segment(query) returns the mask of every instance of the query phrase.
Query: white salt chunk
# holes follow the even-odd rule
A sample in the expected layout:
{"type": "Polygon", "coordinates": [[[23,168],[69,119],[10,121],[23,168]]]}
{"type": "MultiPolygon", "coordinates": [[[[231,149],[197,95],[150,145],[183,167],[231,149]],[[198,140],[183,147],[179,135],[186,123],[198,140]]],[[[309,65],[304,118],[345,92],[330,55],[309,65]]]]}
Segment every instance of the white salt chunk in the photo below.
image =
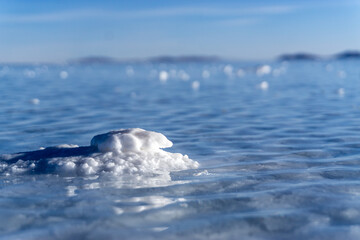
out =
{"type": "Polygon", "coordinates": [[[258,67],[256,71],[256,75],[261,76],[265,75],[270,74],[272,69],[271,68],[269,65],[263,65],[259,67],[258,67]]]}
{"type": "Polygon", "coordinates": [[[78,195],[74,192],[78,189],[77,188],[76,186],[68,186],[66,187],[67,193],[65,194],[69,197],[72,197],[78,195]]]}
{"type": "Polygon", "coordinates": [[[343,79],[346,78],[347,75],[345,71],[342,70],[338,72],[338,77],[343,79]]]}
{"type": "Polygon", "coordinates": [[[224,73],[229,76],[231,76],[233,72],[233,66],[231,65],[226,65],[224,68],[224,73]]]}
{"type": "Polygon", "coordinates": [[[337,91],[339,96],[344,96],[345,94],[345,92],[344,88],[339,88],[338,91],[337,91]]]}
{"type": "Polygon", "coordinates": [[[29,78],[35,78],[36,76],[36,72],[32,70],[25,70],[24,73],[25,76],[29,78]]]}
{"type": "Polygon", "coordinates": [[[244,77],[245,75],[245,71],[243,69],[239,69],[237,72],[237,76],[240,78],[244,77]]]}
{"type": "Polygon", "coordinates": [[[40,101],[38,98],[34,98],[30,100],[30,103],[36,105],[37,105],[41,102],[40,101]]]}
{"type": "Polygon", "coordinates": [[[168,80],[169,76],[169,75],[167,71],[160,71],[159,76],[159,80],[164,83],[168,80]]]}
{"type": "Polygon", "coordinates": [[[126,69],[126,75],[129,77],[133,76],[135,72],[134,70],[131,66],[127,66],[126,69]]]}
{"type": "Polygon", "coordinates": [[[210,72],[208,70],[204,70],[202,73],[202,78],[204,79],[208,79],[210,76],[210,72]]]}
{"type": "Polygon", "coordinates": [[[68,77],[68,72],[66,71],[61,71],[59,75],[61,79],[67,79],[68,77]]]}
{"type": "Polygon", "coordinates": [[[185,70],[180,70],[178,73],[178,77],[182,80],[184,81],[188,81],[190,78],[189,74],[184,71],[185,70]]]}
{"type": "Polygon", "coordinates": [[[197,90],[198,90],[200,86],[200,82],[199,81],[195,81],[193,82],[192,83],[192,89],[196,91],[197,90]]]}
{"type": "Polygon", "coordinates": [[[267,90],[269,87],[269,85],[267,81],[263,81],[262,83],[261,81],[260,88],[263,90],[267,90]]]}

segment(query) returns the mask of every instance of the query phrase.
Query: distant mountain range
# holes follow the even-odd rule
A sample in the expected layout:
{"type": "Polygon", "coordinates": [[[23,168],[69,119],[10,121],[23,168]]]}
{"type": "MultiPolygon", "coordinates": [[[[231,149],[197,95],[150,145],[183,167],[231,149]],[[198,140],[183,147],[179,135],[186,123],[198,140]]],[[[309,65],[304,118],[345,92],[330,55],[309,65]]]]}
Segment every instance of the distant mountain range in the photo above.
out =
{"type": "Polygon", "coordinates": [[[86,57],[75,59],[70,60],[67,62],[74,64],[114,64],[121,63],[121,61],[117,59],[109,57],[103,56],[88,56],[90,57],[86,57]]]}
{"type": "Polygon", "coordinates": [[[192,56],[163,56],[153,57],[146,60],[146,61],[160,63],[164,62],[165,63],[170,63],[175,62],[173,63],[184,62],[213,62],[222,60],[218,57],[216,56],[198,56],[194,55],[192,56]]]}
{"type": "Polygon", "coordinates": [[[279,60],[285,61],[302,60],[317,60],[322,59],[317,56],[317,55],[306,53],[297,53],[293,54],[284,54],[278,57],[279,60]]]}
{"type": "Polygon", "coordinates": [[[344,52],[329,56],[323,56],[314,54],[306,53],[305,53],[285,54],[278,57],[279,60],[284,61],[289,61],[308,60],[337,60],[356,59],[360,59],[360,51],[344,51],[344,52]]]}
{"type": "MultiPolygon", "coordinates": [[[[184,56],[163,56],[153,57],[142,59],[120,59],[103,56],[92,56],[81,58],[76,59],[68,61],[69,63],[74,64],[85,64],[83,65],[92,64],[110,64],[133,63],[185,63],[187,62],[192,63],[197,62],[201,63],[208,62],[215,62],[219,61],[226,60],[216,56],[190,55],[184,56]]],[[[280,55],[277,59],[281,61],[292,61],[327,60],[337,60],[356,59],[360,59],[360,51],[345,51],[340,53],[328,56],[324,56],[308,53],[304,53],[286,54],[280,55]]]]}
{"type": "MultiPolygon", "coordinates": [[[[67,61],[67,63],[72,64],[88,65],[97,64],[114,64],[145,63],[207,63],[225,61],[231,61],[235,62],[237,60],[235,59],[230,60],[225,58],[221,58],[217,56],[195,55],[173,56],[169,56],[166,55],[154,57],[133,59],[121,59],[104,56],[90,56],[74,59],[67,61]]],[[[326,56],[309,53],[305,53],[283,54],[276,58],[276,60],[283,61],[303,61],[326,60],[339,60],[356,59],[360,59],[360,51],[345,51],[340,53],[326,56]]],[[[14,64],[21,65],[32,64],[24,62],[25,63],[11,63],[14,64]]],[[[57,63],[45,62],[45,64],[55,64],[57,63]]]]}
{"type": "Polygon", "coordinates": [[[156,63],[170,63],[193,62],[213,62],[222,60],[219,57],[215,56],[205,56],[195,55],[191,55],[189,56],[162,56],[154,57],[143,59],[130,59],[124,60],[103,56],[92,56],[71,60],[70,59],[69,63],[76,64],[110,64],[131,63],[143,62],[156,63]]]}
{"type": "Polygon", "coordinates": [[[354,58],[360,59],[360,52],[358,51],[345,51],[347,52],[340,53],[334,56],[338,59],[356,59],[354,58]]]}

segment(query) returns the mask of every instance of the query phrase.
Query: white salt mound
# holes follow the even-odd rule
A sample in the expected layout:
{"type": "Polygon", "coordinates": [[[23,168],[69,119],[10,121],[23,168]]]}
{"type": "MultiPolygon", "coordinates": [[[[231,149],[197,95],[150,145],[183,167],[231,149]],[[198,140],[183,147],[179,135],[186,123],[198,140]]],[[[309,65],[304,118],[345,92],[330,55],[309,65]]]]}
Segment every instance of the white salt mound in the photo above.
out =
{"type": "Polygon", "coordinates": [[[344,88],[339,88],[338,91],[337,91],[339,96],[344,96],[345,94],[345,92],[344,88]]]}
{"type": "Polygon", "coordinates": [[[231,76],[233,72],[233,68],[232,65],[226,65],[224,68],[224,73],[229,76],[231,76]]]}
{"type": "Polygon", "coordinates": [[[192,82],[192,89],[194,90],[198,90],[200,86],[200,82],[199,81],[196,81],[192,82]]]}
{"type": "Polygon", "coordinates": [[[190,159],[187,155],[183,155],[179,153],[172,153],[162,150],[162,148],[167,148],[172,146],[172,142],[166,138],[163,134],[138,128],[124,129],[113,131],[93,137],[90,146],[84,147],[66,144],[55,147],[49,147],[44,149],[31,152],[12,154],[8,154],[0,156],[0,175],[25,174],[54,174],[62,176],[82,176],[110,174],[126,181],[131,181],[146,182],[149,178],[161,176],[161,180],[171,180],[170,176],[170,172],[197,168],[199,163],[190,159]]]}
{"type": "Polygon", "coordinates": [[[150,131],[146,131],[142,129],[138,128],[132,129],[125,129],[114,131],[99,135],[95,136],[91,141],[91,146],[97,147],[99,151],[104,153],[109,152],[117,153],[119,154],[133,152],[152,152],[163,151],[159,148],[168,148],[173,146],[172,142],[167,139],[163,134],[155,132],[150,131]]]}
{"type": "Polygon", "coordinates": [[[61,71],[59,75],[61,79],[67,79],[68,77],[68,72],[66,71],[61,71]]]}
{"type": "Polygon", "coordinates": [[[168,72],[164,71],[161,71],[159,74],[159,80],[164,83],[168,80],[169,76],[168,72]]]}
{"type": "Polygon", "coordinates": [[[272,69],[271,66],[267,65],[263,65],[259,67],[256,70],[256,75],[261,76],[265,75],[270,74],[272,69]]]}
{"type": "Polygon", "coordinates": [[[262,83],[258,86],[263,90],[267,90],[269,87],[269,86],[268,82],[265,81],[261,82],[262,83]]]}
{"type": "Polygon", "coordinates": [[[40,102],[41,101],[37,98],[34,98],[30,100],[30,103],[34,105],[38,105],[40,102]]]}
{"type": "Polygon", "coordinates": [[[210,76],[210,72],[208,70],[204,70],[202,73],[202,77],[205,79],[209,78],[210,76]]]}

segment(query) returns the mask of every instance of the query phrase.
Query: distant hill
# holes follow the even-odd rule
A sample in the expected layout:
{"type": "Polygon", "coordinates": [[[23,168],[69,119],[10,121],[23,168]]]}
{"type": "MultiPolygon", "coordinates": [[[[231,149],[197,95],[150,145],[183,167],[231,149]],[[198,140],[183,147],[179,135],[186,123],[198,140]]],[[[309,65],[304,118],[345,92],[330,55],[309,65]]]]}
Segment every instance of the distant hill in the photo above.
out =
{"type": "Polygon", "coordinates": [[[345,59],[360,59],[360,51],[346,51],[335,55],[335,58],[340,60],[345,59]]]}
{"type": "Polygon", "coordinates": [[[219,61],[220,59],[219,57],[215,56],[197,56],[193,55],[195,56],[161,56],[149,58],[147,60],[148,62],[161,63],[170,63],[189,62],[210,62],[219,61]]]}
{"type": "Polygon", "coordinates": [[[317,60],[321,59],[320,57],[314,54],[304,53],[297,53],[295,54],[285,54],[278,57],[279,60],[284,61],[304,60],[317,60]]]}
{"type": "Polygon", "coordinates": [[[88,56],[90,57],[86,57],[70,60],[69,63],[74,64],[110,64],[133,63],[139,62],[162,63],[170,63],[191,62],[210,62],[219,61],[220,59],[219,57],[213,56],[162,56],[140,59],[119,59],[103,56],[88,56]]]}
{"type": "MultiPolygon", "coordinates": [[[[201,63],[221,61],[225,59],[215,56],[192,55],[176,56],[169,56],[165,55],[161,56],[139,59],[120,59],[103,56],[91,56],[75,59],[68,61],[71,64],[82,64],[86,65],[91,64],[113,64],[136,63],[184,63],[189,62],[193,63],[197,62],[201,63]]],[[[281,61],[303,61],[326,60],[335,60],[356,59],[360,59],[360,51],[345,51],[340,53],[329,56],[323,56],[310,53],[302,53],[286,54],[280,55],[277,59],[281,61]]]]}
{"type": "Polygon", "coordinates": [[[71,60],[70,59],[69,63],[76,64],[115,64],[120,63],[120,61],[114,58],[107,57],[103,56],[91,56],[87,57],[77,59],[71,60]]]}
{"type": "Polygon", "coordinates": [[[285,54],[279,56],[277,60],[284,61],[289,61],[308,60],[337,60],[356,59],[360,59],[360,51],[345,51],[340,53],[329,56],[320,56],[315,54],[305,53],[285,54]]]}

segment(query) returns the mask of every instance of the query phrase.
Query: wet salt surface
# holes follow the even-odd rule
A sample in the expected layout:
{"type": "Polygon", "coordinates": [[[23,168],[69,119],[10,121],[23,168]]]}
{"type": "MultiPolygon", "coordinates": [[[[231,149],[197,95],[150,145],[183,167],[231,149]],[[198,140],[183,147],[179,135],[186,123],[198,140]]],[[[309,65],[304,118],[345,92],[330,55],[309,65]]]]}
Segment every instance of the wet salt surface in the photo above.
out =
{"type": "MultiPolygon", "coordinates": [[[[169,179],[160,174],[101,174],[95,171],[90,174],[63,175],[55,171],[13,173],[4,169],[0,177],[0,237],[7,239],[42,239],[46,238],[71,239],[79,238],[92,239],[156,239],[160,238],[223,239],[299,239],[358,239],[360,235],[360,170],[359,166],[360,129],[358,125],[360,114],[359,82],[360,69],[358,61],[334,62],[248,63],[154,65],[83,66],[0,66],[0,84],[3,96],[0,100],[0,154],[7,154],[32,151],[62,144],[62,148],[74,148],[73,144],[87,147],[93,136],[115,129],[136,127],[161,133],[173,142],[173,147],[161,150],[186,155],[201,165],[197,168],[192,167],[167,171],[169,179]],[[192,87],[196,80],[200,88],[192,87]],[[260,86],[267,82],[266,91],[260,86]],[[37,104],[32,103],[33,98],[39,100],[37,104]]],[[[8,164],[8,160],[2,159],[0,168],[8,164]]],[[[47,162],[49,155],[41,160],[47,162]]],[[[79,156],[87,155],[80,151],[79,156]]]]}

